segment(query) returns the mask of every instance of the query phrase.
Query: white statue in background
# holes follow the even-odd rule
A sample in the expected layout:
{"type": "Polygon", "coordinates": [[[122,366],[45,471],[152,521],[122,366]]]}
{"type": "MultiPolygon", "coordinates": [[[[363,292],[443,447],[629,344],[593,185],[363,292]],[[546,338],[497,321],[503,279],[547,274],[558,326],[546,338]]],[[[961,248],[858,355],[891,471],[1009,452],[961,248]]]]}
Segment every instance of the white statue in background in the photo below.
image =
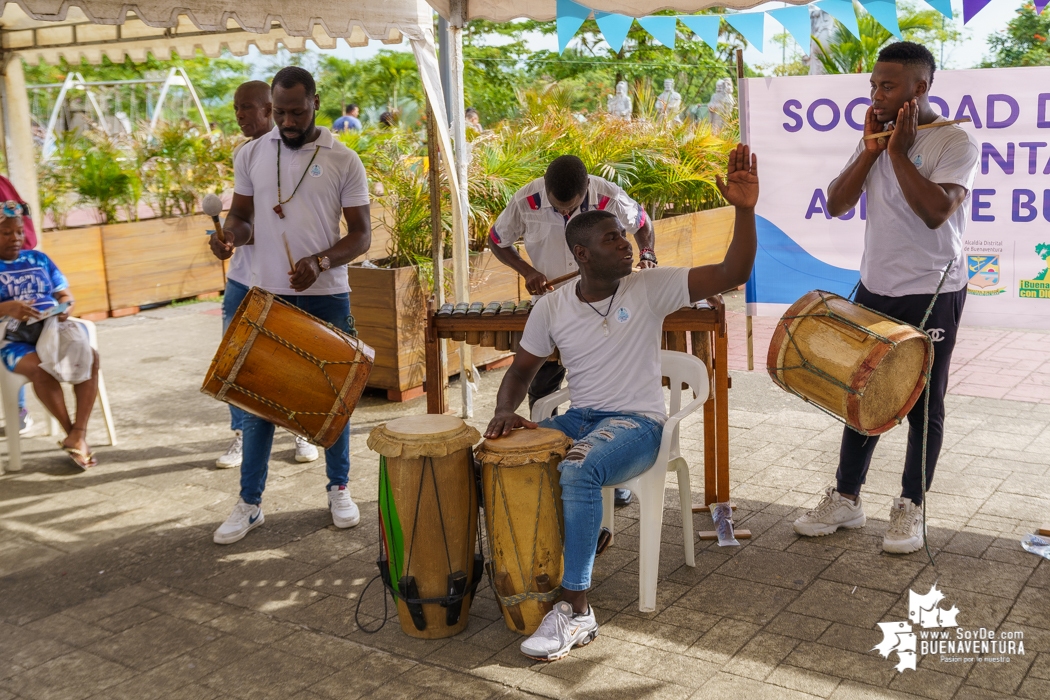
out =
{"type": "Polygon", "coordinates": [[[826,49],[830,48],[835,30],[835,19],[829,14],[811,4],[809,8],[811,24],[811,43],[809,50],[808,62],[810,75],[824,75],[825,71],[819,59],[820,51],[816,43],[817,39],[826,49]]]}
{"type": "Polygon", "coordinates": [[[731,118],[736,106],[733,84],[731,78],[722,78],[716,82],[715,90],[708,104],[708,112],[712,128],[717,131],[723,128],[727,121],[731,118]]]}
{"type": "Polygon", "coordinates": [[[671,78],[664,81],[664,92],[657,97],[657,112],[660,119],[679,121],[682,104],[682,99],[680,94],[674,90],[674,82],[671,78]]]}
{"type": "Polygon", "coordinates": [[[628,84],[624,81],[619,81],[616,85],[616,93],[607,97],[607,110],[611,117],[630,120],[632,115],[632,101],[628,93],[628,84]]]}

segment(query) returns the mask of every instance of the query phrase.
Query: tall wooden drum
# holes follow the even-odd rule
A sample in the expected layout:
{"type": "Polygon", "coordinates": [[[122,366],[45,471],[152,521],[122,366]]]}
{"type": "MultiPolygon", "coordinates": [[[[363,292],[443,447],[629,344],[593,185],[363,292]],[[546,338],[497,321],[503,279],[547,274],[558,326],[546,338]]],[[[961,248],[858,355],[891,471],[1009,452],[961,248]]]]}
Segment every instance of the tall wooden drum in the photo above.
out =
{"type": "Polygon", "coordinates": [[[555,429],[537,428],[516,430],[506,437],[485,441],[477,450],[477,458],[482,464],[485,519],[491,563],[489,571],[508,629],[531,636],[559,596],[563,570],[564,528],[558,466],[573,441],[555,429]]]}
{"type": "Polygon", "coordinates": [[[442,415],[420,415],[397,419],[374,428],[367,441],[368,447],[380,454],[379,512],[383,548],[380,565],[384,581],[395,597],[401,628],[410,636],[427,639],[450,637],[466,628],[472,597],[483,574],[483,560],[476,550],[479,506],[471,447],[481,439],[477,430],[455,417],[442,415]]]}
{"type": "Polygon", "coordinates": [[[778,324],[767,354],[767,370],[776,384],[840,418],[855,431],[867,435],[878,435],[900,423],[922,394],[933,357],[933,347],[928,335],[916,328],[827,292],[814,291],[806,294],[788,309],[778,324]]]}
{"type": "Polygon", "coordinates": [[[262,418],[326,448],[331,447],[343,432],[361,396],[374,361],[374,350],[358,339],[258,288],[251,288],[230,323],[206,375],[201,391],[262,418]]]}

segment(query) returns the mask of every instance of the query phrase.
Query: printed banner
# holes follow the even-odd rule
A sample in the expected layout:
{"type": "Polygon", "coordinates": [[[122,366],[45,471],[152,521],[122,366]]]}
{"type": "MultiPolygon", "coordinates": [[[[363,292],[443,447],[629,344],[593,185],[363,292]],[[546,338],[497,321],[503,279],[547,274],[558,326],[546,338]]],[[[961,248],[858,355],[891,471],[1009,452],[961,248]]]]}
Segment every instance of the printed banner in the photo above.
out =
{"type": "MultiPolygon", "coordinates": [[[[858,281],[867,203],[863,197],[855,209],[836,219],[826,212],[826,189],[851,157],[862,135],[865,112],[869,104],[869,75],[868,74],[761,78],[742,80],[742,127],[760,160],[762,191],[758,207],[759,253],[746,293],[750,315],[781,315],[788,305],[813,288],[848,295],[858,281]]],[[[973,119],[961,127],[971,131],[981,148],[980,165],[973,188],[965,244],[970,285],[962,323],[970,325],[1050,329],[1050,146],[1050,67],[937,71],[931,92],[931,103],[948,119],[973,119]]]]}

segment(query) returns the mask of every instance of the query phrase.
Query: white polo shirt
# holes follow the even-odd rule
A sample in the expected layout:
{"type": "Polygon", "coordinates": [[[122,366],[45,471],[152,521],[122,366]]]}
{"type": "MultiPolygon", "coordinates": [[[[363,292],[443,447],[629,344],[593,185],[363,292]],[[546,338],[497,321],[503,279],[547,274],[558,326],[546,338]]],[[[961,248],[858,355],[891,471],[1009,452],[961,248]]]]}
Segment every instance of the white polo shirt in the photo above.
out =
{"type": "MultiPolygon", "coordinates": [[[[864,249],[860,268],[861,280],[867,289],[876,294],[893,297],[921,294],[932,294],[936,291],[948,262],[954,262],[941,290],[946,293],[958,291],[966,287],[969,279],[963,244],[971,207],[971,189],[979,164],[980,149],[971,133],[957,126],[918,131],[908,156],[923,177],[935,183],[960,185],[967,190],[965,199],[943,225],[931,231],[908,204],[887,153],[880,154],[862,186],[867,195],[864,249]]],[[[858,158],[864,147],[862,141],[847,167],[858,158]]],[[[946,121],[942,116],[934,121],[946,121]]]]}
{"type": "Polygon", "coordinates": [[[235,157],[235,194],[253,197],[255,249],[253,253],[251,283],[275,294],[302,295],[330,295],[350,292],[346,266],[342,265],[321,273],[317,281],[309,289],[299,292],[289,286],[289,264],[284,242],[286,237],[294,261],[330,248],[340,240],[340,220],[343,208],[369,205],[367,176],[358,155],[337,140],[328,129],[321,129],[319,138],[297,150],[290,149],[282,143],[276,126],[270,133],[245,145],[235,157]],[[281,164],[281,197],[286,200],[296,191],[292,199],[281,205],[285,218],[280,218],[273,208],[278,204],[277,179],[277,159],[279,147],[281,164]]]}
{"type": "MultiPolygon", "coordinates": [[[[232,280],[246,286],[251,286],[252,270],[252,255],[255,245],[246,245],[236,248],[228,266],[227,279],[232,280]]],[[[235,164],[239,151],[252,140],[246,140],[239,143],[234,147],[232,156],[235,164]]]]}
{"type": "Polygon", "coordinates": [[[615,214],[624,228],[630,233],[634,233],[644,225],[647,220],[645,209],[632,199],[618,186],[598,176],[590,175],[588,189],[582,204],[568,217],[561,215],[548,201],[543,177],[536,179],[518,191],[490,229],[490,240],[499,247],[509,247],[524,236],[524,245],[533,266],[550,279],[576,271],[577,265],[565,239],[565,228],[570,220],[581,213],[592,210],[606,210],[615,214]]]}

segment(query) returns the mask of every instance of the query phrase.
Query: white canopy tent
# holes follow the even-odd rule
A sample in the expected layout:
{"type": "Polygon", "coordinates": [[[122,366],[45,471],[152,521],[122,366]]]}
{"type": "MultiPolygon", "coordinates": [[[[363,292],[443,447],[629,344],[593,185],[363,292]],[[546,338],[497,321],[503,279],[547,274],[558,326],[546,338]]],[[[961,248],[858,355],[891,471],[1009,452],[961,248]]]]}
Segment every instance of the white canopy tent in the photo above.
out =
{"type": "MultiPolygon", "coordinates": [[[[580,4],[597,11],[640,17],[662,10],[671,10],[688,14],[715,7],[738,9],[747,9],[762,4],[768,0],[672,0],[662,2],[658,0],[575,0],[580,4]]],[[[482,19],[504,22],[519,18],[527,18],[540,21],[548,21],[557,18],[557,0],[531,0],[525,4],[511,0],[471,0],[463,3],[465,20],[482,19]]],[[[427,0],[444,18],[449,19],[458,0],[427,0]]],[[[802,5],[808,4],[809,0],[783,0],[789,4],[802,5]]]]}

